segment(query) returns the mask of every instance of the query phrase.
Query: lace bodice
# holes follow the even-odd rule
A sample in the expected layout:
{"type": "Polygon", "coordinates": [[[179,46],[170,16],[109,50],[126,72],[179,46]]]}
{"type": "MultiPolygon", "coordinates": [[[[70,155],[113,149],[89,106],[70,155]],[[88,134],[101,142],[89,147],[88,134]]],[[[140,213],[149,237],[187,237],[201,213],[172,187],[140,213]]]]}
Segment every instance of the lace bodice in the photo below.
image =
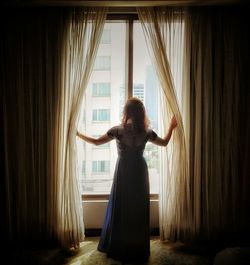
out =
{"type": "Polygon", "coordinates": [[[115,126],[108,130],[107,135],[112,139],[116,139],[118,154],[120,155],[126,153],[134,153],[141,154],[142,156],[147,141],[153,141],[157,136],[157,134],[151,129],[147,129],[146,131],[140,132],[139,133],[134,131],[131,124],[127,124],[126,126],[118,125],[120,126],[115,126]]]}

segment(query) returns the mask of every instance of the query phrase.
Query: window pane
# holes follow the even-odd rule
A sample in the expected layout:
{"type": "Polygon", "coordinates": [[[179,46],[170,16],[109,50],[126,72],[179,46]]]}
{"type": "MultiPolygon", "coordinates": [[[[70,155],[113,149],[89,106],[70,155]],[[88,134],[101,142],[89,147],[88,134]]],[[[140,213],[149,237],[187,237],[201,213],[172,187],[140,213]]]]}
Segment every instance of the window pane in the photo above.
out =
{"type": "MultiPolygon", "coordinates": [[[[157,77],[151,62],[142,28],[140,23],[136,22],[134,25],[134,34],[133,39],[134,43],[133,66],[133,96],[137,97],[143,101],[145,106],[148,117],[150,121],[150,127],[158,134],[158,105],[158,92],[159,86],[157,77]]],[[[144,152],[144,156],[146,160],[148,165],[150,185],[150,193],[159,193],[159,148],[148,141],[144,152]]]]}
{"type": "Polygon", "coordinates": [[[82,176],[85,176],[85,161],[83,159],[82,164],[82,176]]]}
{"type": "Polygon", "coordinates": [[[101,40],[101,44],[110,44],[111,42],[111,29],[104,29],[102,35],[101,40]]]}
{"type": "Polygon", "coordinates": [[[110,83],[105,83],[102,82],[98,83],[93,83],[92,91],[93,95],[93,96],[97,96],[101,97],[110,96],[110,83]]]}
{"type": "Polygon", "coordinates": [[[110,170],[110,161],[92,161],[92,172],[94,173],[98,173],[109,172],[110,170]]]}
{"type": "Polygon", "coordinates": [[[93,110],[92,115],[92,119],[93,121],[97,121],[98,120],[97,117],[97,110],[93,110]]]}
{"type": "Polygon", "coordinates": [[[93,70],[110,70],[111,64],[111,60],[110,56],[97,55],[94,65],[93,70]]]}
{"type": "Polygon", "coordinates": [[[110,121],[110,110],[108,109],[94,109],[92,113],[92,119],[94,122],[99,121],[110,121]]]}
{"type": "MultiPolygon", "coordinates": [[[[106,133],[110,127],[120,124],[121,112],[125,102],[125,66],[126,58],[125,54],[126,36],[126,21],[115,22],[109,22],[105,23],[104,30],[100,46],[99,46],[95,63],[84,98],[81,115],[85,115],[85,119],[81,116],[78,130],[87,135],[92,135],[96,138],[106,133]]],[[[82,140],[77,138],[77,144],[81,189],[82,193],[87,194],[110,193],[117,156],[116,142],[113,141],[105,145],[96,146],[86,143],[83,148],[82,140]],[[85,162],[85,177],[81,173],[83,159],[85,162]]]]}

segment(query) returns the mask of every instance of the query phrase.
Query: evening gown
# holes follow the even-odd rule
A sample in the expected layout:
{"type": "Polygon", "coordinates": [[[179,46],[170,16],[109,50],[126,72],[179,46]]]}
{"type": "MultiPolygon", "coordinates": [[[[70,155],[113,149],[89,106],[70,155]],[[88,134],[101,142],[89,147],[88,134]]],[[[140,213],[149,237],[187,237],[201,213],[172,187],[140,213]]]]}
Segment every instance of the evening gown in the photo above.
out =
{"type": "Polygon", "coordinates": [[[108,130],[107,135],[112,139],[116,140],[118,156],[116,164],[112,186],[103,226],[98,246],[98,250],[107,254],[107,257],[124,261],[146,261],[150,255],[150,238],[149,215],[149,183],[148,168],[145,160],[143,156],[143,152],[147,141],[152,141],[158,136],[153,130],[149,129],[139,133],[134,131],[131,124],[124,125],[126,126],[118,125],[108,130]]]}

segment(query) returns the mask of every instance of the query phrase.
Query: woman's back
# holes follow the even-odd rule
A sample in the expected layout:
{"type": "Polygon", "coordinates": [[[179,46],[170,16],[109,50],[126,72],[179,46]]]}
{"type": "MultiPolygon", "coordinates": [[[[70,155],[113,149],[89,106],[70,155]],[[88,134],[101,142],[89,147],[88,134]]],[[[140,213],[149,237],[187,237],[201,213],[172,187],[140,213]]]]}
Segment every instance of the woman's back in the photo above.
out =
{"type": "Polygon", "coordinates": [[[108,136],[113,139],[114,138],[116,139],[118,154],[119,155],[123,154],[125,152],[132,152],[130,151],[141,152],[142,155],[144,150],[147,141],[153,141],[156,136],[157,136],[155,132],[153,130],[149,129],[144,130],[139,132],[133,129],[133,124],[129,123],[125,125],[121,125],[113,127],[107,132],[108,136]]]}

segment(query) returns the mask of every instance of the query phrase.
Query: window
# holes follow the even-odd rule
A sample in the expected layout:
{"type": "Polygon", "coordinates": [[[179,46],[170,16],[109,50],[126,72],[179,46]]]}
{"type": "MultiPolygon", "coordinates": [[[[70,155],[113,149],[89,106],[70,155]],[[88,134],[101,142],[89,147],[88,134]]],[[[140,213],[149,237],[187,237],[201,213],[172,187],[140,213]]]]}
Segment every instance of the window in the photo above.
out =
{"type": "Polygon", "coordinates": [[[101,173],[105,172],[105,173],[110,171],[110,161],[106,161],[108,160],[104,161],[92,161],[92,172],[95,173],[101,173]]]}
{"type": "Polygon", "coordinates": [[[110,119],[110,110],[108,109],[94,109],[93,111],[92,120],[95,121],[109,121],[110,119]]]}
{"type": "Polygon", "coordinates": [[[111,60],[110,56],[97,56],[94,64],[93,70],[110,70],[111,64],[111,60]]]}
{"type": "MultiPolygon", "coordinates": [[[[86,119],[80,119],[81,122],[79,130],[96,138],[106,133],[109,128],[121,123],[122,113],[126,98],[133,95],[139,98],[144,102],[150,122],[150,126],[158,133],[158,82],[149,57],[141,25],[135,21],[133,23],[134,33],[131,39],[133,39],[133,60],[129,62],[128,49],[129,43],[128,38],[131,25],[126,20],[120,21],[107,21],[105,24],[101,42],[98,49],[96,60],[94,66],[85,95],[82,113],[86,119]],[[133,66],[133,73],[128,69],[131,62],[133,66]],[[129,83],[128,73],[130,73],[130,78],[133,82],[129,83]]],[[[88,143],[82,148],[81,140],[78,139],[78,156],[80,161],[85,160],[85,177],[82,176],[81,182],[81,189],[83,194],[109,194],[113,179],[113,175],[117,158],[117,152],[115,140],[107,144],[98,146],[94,146],[88,143]]],[[[151,194],[158,194],[159,188],[159,148],[151,143],[147,143],[144,153],[144,156],[148,164],[151,194]]]]}
{"type": "Polygon", "coordinates": [[[106,29],[108,28],[104,29],[102,35],[100,43],[103,44],[111,44],[111,29],[106,29]]]}
{"type": "Polygon", "coordinates": [[[145,91],[144,87],[144,84],[133,84],[133,96],[138,98],[142,101],[144,102],[145,101],[144,98],[144,89],[145,91]]]}
{"type": "Polygon", "coordinates": [[[92,90],[92,95],[95,97],[105,97],[110,96],[110,83],[106,82],[107,83],[101,82],[103,83],[93,83],[92,90]]]}
{"type": "Polygon", "coordinates": [[[85,168],[85,162],[83,159],[82,164],[82,171],[81,169],[82,176],[85,176],[86,169],[85,168]]]}

